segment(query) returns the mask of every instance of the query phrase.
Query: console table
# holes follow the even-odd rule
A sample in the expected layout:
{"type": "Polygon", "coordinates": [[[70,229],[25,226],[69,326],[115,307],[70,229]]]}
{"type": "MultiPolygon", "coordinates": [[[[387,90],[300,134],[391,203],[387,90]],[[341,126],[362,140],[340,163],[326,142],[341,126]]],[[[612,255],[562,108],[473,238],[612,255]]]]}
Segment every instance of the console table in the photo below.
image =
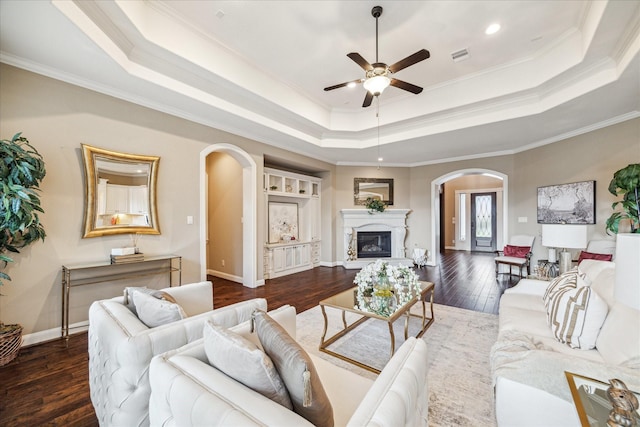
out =
{"type": "Polygon", "coordinates": [[[168,274],[170,286],[174,286],[173,274],[177,272],[177,285],[181,286],[182,274],[182,261],[181,256],[173,255],[166,255],[162,256],[149,256],[140,261],[124,263],[112,264],[108,261],[103,261],[83,264],[62,266],[62,318],[61,335],[67,342],[69,338],[69,300],[72,287],[150,276],[168,274]]]}

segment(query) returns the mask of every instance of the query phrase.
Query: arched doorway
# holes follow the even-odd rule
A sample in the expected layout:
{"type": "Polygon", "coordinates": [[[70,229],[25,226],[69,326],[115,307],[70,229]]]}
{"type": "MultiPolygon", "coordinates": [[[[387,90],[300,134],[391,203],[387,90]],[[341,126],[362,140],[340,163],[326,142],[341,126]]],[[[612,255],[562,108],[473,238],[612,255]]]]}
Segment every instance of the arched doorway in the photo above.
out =
{"type": "Polygon", "coordinates": [[[243,248],[242,252],[243,264],[242,285],[253,288],[258,286],[257,273],[257,210],[256,206],[257,192],[257,167],[255,162],[247,152],[233,145],[224,143],[207,146],[200,154],[200,248],[201,280],[206,280],[207,261],[206,257],[207,253],[206,245],[207,237],[207,209],[206,160],[208,155],[214,152],[223,152],[234,158],[240,165],[242,169],[242,216],[243,248]]]}
{"type": "Polygon", "coordinates": [[[501,236],[508,237],[508,176],[500,172],[479,168],[471,168],[449,172],[435,179],[431,182],[431,207],[432,211],[431,220],[431,248],[433,248],[433,255],[430,259],[429,265],[435,266],[440,253],[440,239],[444,238],[440,235],[441,209],[440,202],[441,204],[440,191],[441,185],[451,180],[465,175],[486,174],[502,179],[503,185],[502,216],[503,220],[501,236]]]}

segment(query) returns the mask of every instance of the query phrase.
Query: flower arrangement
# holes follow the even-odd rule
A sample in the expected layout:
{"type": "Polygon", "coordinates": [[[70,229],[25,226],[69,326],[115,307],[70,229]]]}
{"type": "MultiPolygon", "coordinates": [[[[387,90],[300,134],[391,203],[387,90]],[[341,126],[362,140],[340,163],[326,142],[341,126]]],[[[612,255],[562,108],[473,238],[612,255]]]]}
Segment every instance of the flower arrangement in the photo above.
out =
{"type": "Polygon", "coordinates": [[[374,199],[370,197],[368,197],[365,202],[365,206],[368,210],[371,215],[375,212],[384,212],[386,205],[383,201],[378,199],[374,199]]]}
{"type": "Polygon", "coordinates": [[[358,304],[357,308],[372,311],[381,315],[387,316],[393,313],[397,305],[403,305],[415,296],[420,294],[421,290],[416,273],[409,267],[402,264],[395,266],[379,259],[374,262],[368,264],[355,276],[354,283],[358,286],[357,299],[358,304]]]}

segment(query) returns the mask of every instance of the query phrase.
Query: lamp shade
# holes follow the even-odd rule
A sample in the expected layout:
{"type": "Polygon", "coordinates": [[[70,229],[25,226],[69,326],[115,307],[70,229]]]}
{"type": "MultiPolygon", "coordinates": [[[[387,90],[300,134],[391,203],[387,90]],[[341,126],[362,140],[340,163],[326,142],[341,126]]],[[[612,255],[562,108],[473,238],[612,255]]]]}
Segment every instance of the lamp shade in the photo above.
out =
{"type": "Polygon", "coordinates": [[[640,234],[617,234],[615,269],[615,274],[614,297],[617,301],[640,311],[640,234]]]}
{"type": "Polygon", "coordinates": [[[380,95],[390,84],[390,79],[385,75],[380,75],[368,78],[363,84],[364,88],[369,91],[373,95],[380,95]]]}
{"type": "Polygon", "coordinates": [[[586,248],[588,243],[587,234],[587,226],[585,225],[548,224],[542,224],[542,245],[546,247],[565,248],[571,248],[575,249],[582,248],[586,248]]]}

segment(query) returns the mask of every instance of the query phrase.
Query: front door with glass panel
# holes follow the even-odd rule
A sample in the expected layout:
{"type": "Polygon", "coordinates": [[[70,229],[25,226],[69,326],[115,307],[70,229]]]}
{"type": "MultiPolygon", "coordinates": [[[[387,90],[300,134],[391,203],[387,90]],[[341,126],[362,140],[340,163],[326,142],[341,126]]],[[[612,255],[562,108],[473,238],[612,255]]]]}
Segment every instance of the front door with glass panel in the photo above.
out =
{"type": "Polygon", "coordinates": [[[472,235],[471,248],[472,251],[481,251],[492,252],[496,250],[496,192],[488,193],[475,193],[471,194],[471,237],[472,235]]]}

